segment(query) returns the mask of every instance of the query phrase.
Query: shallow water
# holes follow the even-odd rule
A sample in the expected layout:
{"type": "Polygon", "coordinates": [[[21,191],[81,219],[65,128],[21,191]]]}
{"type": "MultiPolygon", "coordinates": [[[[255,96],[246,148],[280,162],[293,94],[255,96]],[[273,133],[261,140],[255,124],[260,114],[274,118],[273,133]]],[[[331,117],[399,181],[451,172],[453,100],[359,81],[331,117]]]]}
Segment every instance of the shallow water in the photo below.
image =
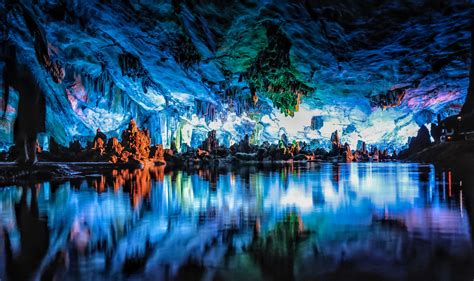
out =
{"type": "Polygon", "coordinates": [[[46,182],[41,184],[0,188],[0,225],[3,229],[0,247],[0,280],[53,278],[60,280],[302,280],[473,280],[473,251],[469,212],[463,191],[453,172],[437,170],[429,165],[390,163],[360,164],[312,164],[278,167],[247,167],[223,170],[166,171],[163,167],[131,171],[125,170],[64,182],[46,182]]]}

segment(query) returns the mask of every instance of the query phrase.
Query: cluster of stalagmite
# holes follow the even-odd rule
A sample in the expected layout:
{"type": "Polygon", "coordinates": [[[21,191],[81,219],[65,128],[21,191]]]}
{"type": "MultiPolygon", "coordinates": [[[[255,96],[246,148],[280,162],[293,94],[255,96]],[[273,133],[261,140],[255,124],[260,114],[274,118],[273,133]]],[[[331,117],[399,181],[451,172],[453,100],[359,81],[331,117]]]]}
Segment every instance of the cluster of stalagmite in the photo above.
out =
{"type": "Polygon", "coordinates": [[[126,163],[139,165],[149,162],[165,163],[164,156],[167,151],[162,145],[152,146],[149,131],[146,129],[141,129],[137,127],[136,122],[132,119],[127,128],[121,133],[121,141],[115,137],[108,138],[100,129],[97,129],[96,134],[92,142],[87,145],[84,150],[78,141],[71,142],[69,147],[64,147],[56,143],[55,138],[51,138],[49,151],[45,151],[40,154],[40,157],[47,160],[58,161],[102,162],[121,163],[126,163]]]}
{"type": "Polygon", "coordinates": [[[246,134],[240,142],[232,144],[229,148],[220,144],[215,130],[209,131],[207,137],[197,149],[186,147],[182,153],[178,150],[176,144],[172,142],[170,148],[164,148],[161,144],[151,145],[150,132],[146,129],[139,129],[136,123],[132,118],[127,128],[121,133],[121,140],[115,137],[108,138],[99,128],[93,140],[83,149],[78,141],[70,143],[69,147],[60,146],[51,138],[49,151],[41,151],[40,156],[41,160],[57,161],[104,162],[129,164],[138,166],[150,163],[157,164],[186,165],[194,163],[212,163],[221,161],[228,162],[238,161],[251,162],[300,161],[360,162],[372,162],[396,160],[423,149],[431,145],[430,134],[426,127],[421,127],[417,136],[409,141],[408,148],[397,155],[396,151],[390,154],[387,149],[381,150],[374,146],[368,148],[365,142],[359,141],[356,149],[352,150],[348,143],[342,143],[338,131],[333,132],[330,139],[331,145],[329,152],[322,148],[312,148],[308,143],[297,141],[290,141],[284,133],[278,143],[264,142],[260,145],[255,145],[250,142],[250,137],[246,134]]]}
{"type": "Polygon", "coordinates": [[[392,160],[399,159],[395,151],[390,155],[387,149],[383,150],[383,151],[374,146],[370,150],[368,150],[365,142],[359,141],[357,149],[353,151],[348,143],[342,144],[339,137],[338,131],[332,132],[331,140],[332,148],[329,155],[333,157],[336,157],[338,161],[353,162],[364,162],[375,161],[373,162],[392,160]]]}
{"type": "Polygon", "coordinates": [[[136,122],[132,119],[129,124],[128,128],[122,132],[122,139],[121,143],[117,138],[111,138],[107,141],[107,136],[98,129],[93,142],[89,149],[94,160],[101,161],[106,161],[114,163],[128,163],[145,161],[150,158],[150,146],[151,140],[147,129],[141,130],[137,127],[136,122]]]}

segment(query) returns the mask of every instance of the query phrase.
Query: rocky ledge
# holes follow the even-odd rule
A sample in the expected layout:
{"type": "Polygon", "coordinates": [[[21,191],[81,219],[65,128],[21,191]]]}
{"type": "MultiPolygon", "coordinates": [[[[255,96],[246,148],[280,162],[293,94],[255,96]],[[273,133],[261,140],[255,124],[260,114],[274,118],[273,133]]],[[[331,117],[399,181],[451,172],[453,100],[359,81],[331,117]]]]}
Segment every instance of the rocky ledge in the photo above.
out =
{"type": "MultiPolygon", "coordinates": [[[[49,151],[42,151],[38,146],[38,153],[40,161],[59,162],[80,162],[84,163],[97,162],[119,164],[134,167],[142,167],[146,165],[154,165],[187,166],[199,164],[233,163],[267,163],[303,161],[355,162],[382,161],[389,161],[398,159],[396,152],[390,155],[387,150],[380,150],[374,147],[369,150],[364,142],[360,142],[356,150],[352,150],[348,143],[342,144],[337,130],[332,134],[331,141],[332,148],[328,151],[321,148],[312,149],[308,143],[296,141],[290,141],[284,133],[278,143],[272,144],[264,142],[260,145],[251,144],[249,135],[245,135],[241,141],[233,144],[229,147],[220,144],[216,136],[216,131],[210,131],[199,147],[195,148],[185,146],[179,151],[173,141],[170,147],[165,149],[162,145],[151,145],[149,130],[138,128],[133,118],[121,135],[121,140],[115,137],[109,138],[98,128],[94,140],[83,149],[78,141],[71,142],[68,148],[56,143],[52,137],[50,141],[49,151]]],[[[15,147],[3,156],[8,161],[15,159],[15,147]]]]}

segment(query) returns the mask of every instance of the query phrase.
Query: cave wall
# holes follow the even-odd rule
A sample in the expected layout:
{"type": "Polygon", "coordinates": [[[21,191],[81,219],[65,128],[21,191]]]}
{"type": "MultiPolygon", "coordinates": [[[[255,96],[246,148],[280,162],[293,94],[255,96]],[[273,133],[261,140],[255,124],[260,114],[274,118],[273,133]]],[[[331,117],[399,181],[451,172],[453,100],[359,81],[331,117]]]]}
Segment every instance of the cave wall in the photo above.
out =
{"type": "MultiPolygon", "coordinates": [[[[24,20],[17,11],[2,8],[3,23],[10,27],[2,38],[17,43],[22,61],[37,73],[38,81],[47,93],[47,135],[52,135],[63,145],[74,139],[89,139],[98,127],[110,135],[118,135],[132,117],[151,130],[153,142],[168,145],[174,138],[191,145],[199,143],[208,130],[216,129],[221,141],[229,144],[249,133],[254,142],[275,141],[281,133],[306,141],[317,139],[321,146],[325,144],[334,130],[349,132],[342,138],[355,146],[360,138],[370,143],[395,148],[405,144],[409,136],[415,135],[419,127],[434,120],[436,115],[448,116],[459,112],[466,96],[469,80],[472,2],[460,1],[344,1],[207,1],[85,1],[71,0],[41,1],[23,1],[44,28],[50,50],[62,60],[66,70],[65,80],[59,85],[52,82],[34,56],[32,38],[27,32],[24,20]],[[311,128],[312,116],[321,116],[324,125],[316,130],[311,128]]],[[[11,139],[11,122],[14,118],[15,101],[12,97],[7,120],[2,120],[1,141],[7,144],[11,139]]]]}

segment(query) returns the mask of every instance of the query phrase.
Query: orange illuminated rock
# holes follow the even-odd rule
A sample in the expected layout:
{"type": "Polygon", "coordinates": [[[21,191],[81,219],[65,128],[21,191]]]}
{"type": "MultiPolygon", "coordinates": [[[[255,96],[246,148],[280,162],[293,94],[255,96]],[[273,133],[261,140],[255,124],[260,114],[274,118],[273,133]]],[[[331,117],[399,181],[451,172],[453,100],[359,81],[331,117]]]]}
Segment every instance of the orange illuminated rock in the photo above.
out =
{"type": "Polygon", "coordinates": [[[150,154],[150,158],[155,161],[164,163],[165,161],[165,157],[164,159],[165,152],[163,147],[164,146],[160,144],[152,147],[151,146],[150,154]]]}
{"type": "MultiPolygon", "coordinates": [[[[151,142],[148,130],[141,130],[137,127],[136,122],[132,119],[129,124],[128,128],[122,133],[122,145],[124,152],[121,153],[127,152],[128,159],[132,158],[139,161],[144,160],[149,158],[150,152],[150,144],[151,142]]],[[[122,154],[121,160],[125,158],[122,154]]]]}
{"type": "Polygon", "coordinates": [[[351,150],[350,145],[347,143],[344,144],[344,149],[343,156],[345,161],[348,162],[352,162],[354,158],[354,157],[351,150]]]}

